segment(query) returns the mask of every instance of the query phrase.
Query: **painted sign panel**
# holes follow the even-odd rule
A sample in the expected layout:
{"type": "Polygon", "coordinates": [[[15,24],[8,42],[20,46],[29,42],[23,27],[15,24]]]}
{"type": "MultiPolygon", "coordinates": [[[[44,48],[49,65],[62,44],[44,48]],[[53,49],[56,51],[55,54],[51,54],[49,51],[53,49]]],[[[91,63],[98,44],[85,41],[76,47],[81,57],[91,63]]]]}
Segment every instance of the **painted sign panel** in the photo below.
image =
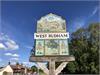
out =
{"type": "Polygon", "coordinates": [[[44,55],[44,40],[36,40],[36,46],[35,55],[40,55],[38,56],[44,55]]]}
{"type": "Polygon", "coordinates": [[[59,48],[60,46],[60,55],[69,55],[68,46],[68,41],[66,40],[59,40],[59,46],[60,44],[59,48]]]}
{"type": "Polygon", "coordinates": [[[65,20],[61,18],[61,17],[54,14],[51,14],[51,13],[43,17],[41,17],[41,19],[37,21],[37,31],[34,35],[34,37],[36,41],[35,50],[35,55],[38,56],[56,56],[65,55],[69,55],[68,46],[68,39],[66,38],[69,38],[69,34],[70,33],[66,32],[66,24],[65,20]]]}
{"type": "Polygon", "coordinates": [[[48,56],[53,55],[55,55],[53,56],[58,55],[68,55],[69,54],[68,49],[68,41],[66,40],[36,40],[36,50],[35,55],[40,56],[47,55],[45,56],[50,55],[48,56]]]}
{"type": "Polygon", "coordinates": [[[34,33],[34,39],[65,39],[69,38],[69,33],[68,32],[66,33],[34,33]]]}
{"type": "Polygon", "coordinates": [[[66,25],[65,20],[64,20],[60,17],[56,15],[52,14],[48,14],[48,15],[41,18],[37,23],[37,32],[66,32],[66,25]]]}
{"type": "Polygon", "coordinates": [[[45,43],[45,55],[59,55],[59,41],[57,40],[46,40],[45,43]]]}

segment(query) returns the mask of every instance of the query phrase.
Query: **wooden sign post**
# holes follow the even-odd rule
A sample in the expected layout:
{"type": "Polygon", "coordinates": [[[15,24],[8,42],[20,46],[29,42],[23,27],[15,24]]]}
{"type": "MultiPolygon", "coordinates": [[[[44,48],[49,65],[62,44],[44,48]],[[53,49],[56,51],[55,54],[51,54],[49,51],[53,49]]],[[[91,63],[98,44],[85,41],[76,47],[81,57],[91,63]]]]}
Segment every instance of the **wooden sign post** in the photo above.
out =
{"type": "Polygon", "coordinates": [[[34,34],[34,39],[36,39],[35,42],[35,47],[31,54],[30,59],[29,58],[30,62],[37,62],[37,63],[42,70],[48,75],[58,75],[63,69],[67,64],[68,62],[73,61],[75,60],[74,56],[69,55],[68,44],[69,33],[67,32],[66,34],[66,24],[65,20],[64,20],[59,16],[55,15],[51,13],[43,17],[38,21],[37,22],[37,33],[34,34]],[[45,61],[49,63],[49,71],[48,68],[46,66],[38,62],[45,62],[45,61]],[[55,66],[56,62],[62,62],[58,68],[56,70],[55,66]]]}
{"type": "Polygon", "coordinates": [[[64,70],[63,69],[67,64],[68,62],[73,61],[76,59],[72,56],[68,56],[56,57],[39,57],[31,56],[30,59],[31,62],[37,62],[37,63],[44,72],[48,75],[57,75],[62,71],[60,70],[64,70]],[[48,68],[44,65],[40,64],[39,62],[45,62],[45,61],[49,62],[49,71],[48,68]],[[55,62],[62,62],[58,68],[56,70],[55,67],[55,62]]]}

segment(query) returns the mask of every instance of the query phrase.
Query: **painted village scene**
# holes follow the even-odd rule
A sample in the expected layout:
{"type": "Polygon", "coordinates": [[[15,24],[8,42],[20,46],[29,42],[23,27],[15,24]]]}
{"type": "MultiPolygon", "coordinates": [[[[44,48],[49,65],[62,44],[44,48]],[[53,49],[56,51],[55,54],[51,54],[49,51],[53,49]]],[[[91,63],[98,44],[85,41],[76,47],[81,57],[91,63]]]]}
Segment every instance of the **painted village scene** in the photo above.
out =
{"type": "Polygon", "coordinates": [[[100,45],[99,37],[100,35],[100,5],[99,0],[87,1],[65,1],[67,0],[60,1],[56,0],[52,1],[43,0],[39,1],[25,0],[19,1],[21,0],[13,0],[15,1],[9,0],[10,1],[5,0],[1,0],[0,3],[0,75],[68,75],[73,74],[78,75],[82,74],[87,75],[99,75],[100,73],[99,53],[100,45]]]}

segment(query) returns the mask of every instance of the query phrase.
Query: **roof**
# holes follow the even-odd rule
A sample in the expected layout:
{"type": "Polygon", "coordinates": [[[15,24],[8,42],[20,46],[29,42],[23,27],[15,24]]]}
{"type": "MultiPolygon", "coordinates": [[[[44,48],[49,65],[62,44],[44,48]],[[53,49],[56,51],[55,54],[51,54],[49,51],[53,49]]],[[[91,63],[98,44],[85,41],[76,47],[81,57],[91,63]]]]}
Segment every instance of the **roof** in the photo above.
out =
{"type": "Polygon", "coordinates": [[[0,73],[2,71],[7,67],[2,67],[1,69],[0,67],[0,73]]]}
{"type": "Polygon", "coordinates": [[[20,69],[25,68],[23,65],[10,65],[12,69],[20,69]]]}
{"type": "Polygon", "coordinates": [[[4,70],[9,66],[10,68],[11,66],[10,65],[6,65],[8,66],[3,67],[0,68],[0,72],[4,70]]]}
{"type": "Polygon", "coordinates": [[[26,67],[25,67],[22,65],[10,65],[13,70],[14,73],[21,73],[19,72],[23,73],[22,72],[24,73],[26,67]]]}

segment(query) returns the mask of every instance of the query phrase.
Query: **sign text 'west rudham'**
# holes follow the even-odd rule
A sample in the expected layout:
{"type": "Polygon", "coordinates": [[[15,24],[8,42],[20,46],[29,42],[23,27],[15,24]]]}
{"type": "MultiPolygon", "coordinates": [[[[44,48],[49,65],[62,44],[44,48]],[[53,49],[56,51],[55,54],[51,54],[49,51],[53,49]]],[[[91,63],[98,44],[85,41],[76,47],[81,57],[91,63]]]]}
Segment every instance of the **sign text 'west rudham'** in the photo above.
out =
{"type": "Polygon", "coordinates": [[[68,32],[66,33],[34,33],[34,39],[65,39],[69,38],[69,33],[68,32]]]}

